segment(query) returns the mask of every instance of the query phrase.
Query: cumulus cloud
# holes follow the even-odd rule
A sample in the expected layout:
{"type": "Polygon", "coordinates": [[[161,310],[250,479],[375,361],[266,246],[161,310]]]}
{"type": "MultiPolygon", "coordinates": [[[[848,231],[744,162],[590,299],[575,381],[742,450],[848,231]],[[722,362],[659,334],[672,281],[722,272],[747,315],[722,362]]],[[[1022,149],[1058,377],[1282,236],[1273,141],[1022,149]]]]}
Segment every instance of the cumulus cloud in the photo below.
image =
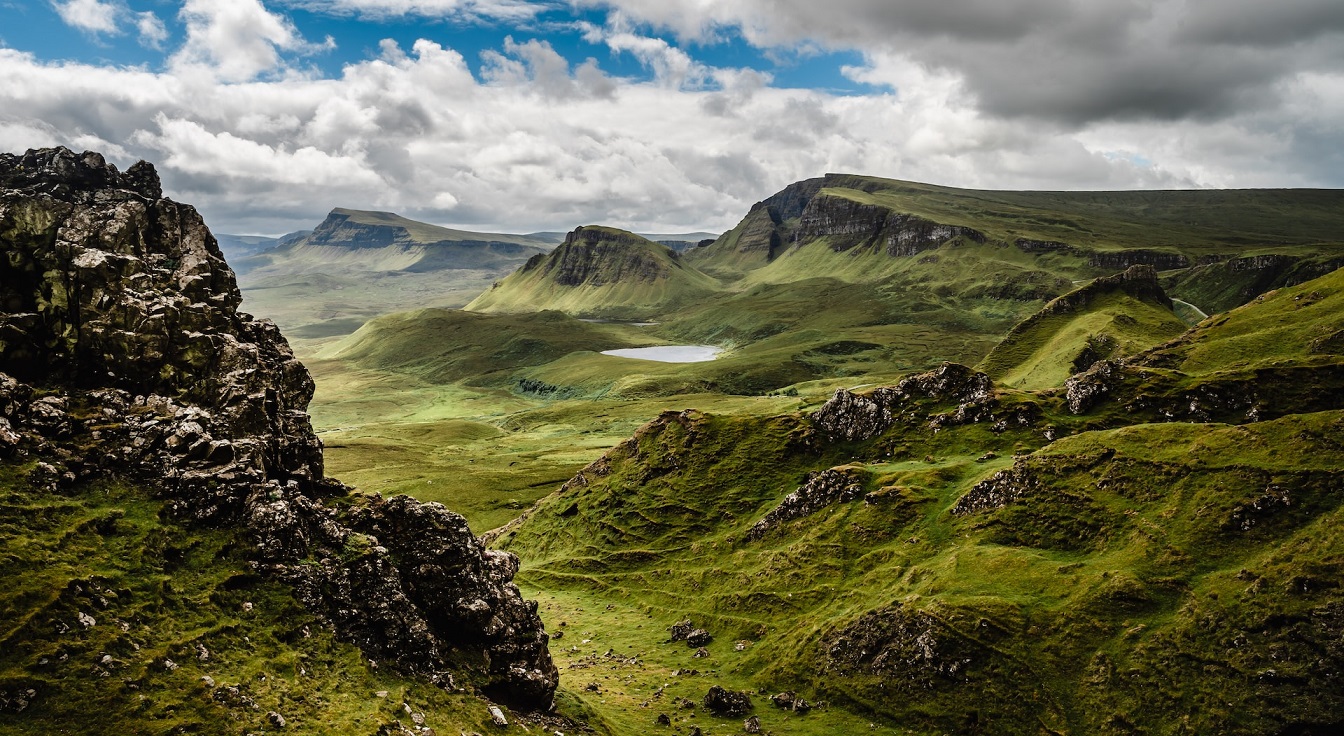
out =
{"type": "Polygon", "coordinates": [[[186,27],[187,38],[182,47],[170,58],[170,65],[180,72],[205,71],[227,81],[245,81],[281,67],[281,51],[311,53],[331,46],[333,42],[328,38],[326,44],[311,44],[302,37],[292,23],[282,16],[268,11],[259,0],[186,0],[179,14],[186,27]]]}
{"type": "Polygon", "coordinates": [[[94,34],[114,34],[119,32],[118,18],[122,11],[115,3],[98,0],[67,0],[53,2],[53,6],[63,22],[77,29],[94,34]]]}
{"type": "Polygon", "coordinates": [[[482,76],[489,83],[497,85],[529,86],[544,97],[559,99],[587,96],[612,97],[616,88],[615,82],[607,77],[594,59],[588,59],[572,72],[568,61],[556,51],[548,42],[534,39],[519,44],[510,36],[505,39],[502,51],[486,50],[483,54],[482,76]]]}
{"type": "Polygon", "coordinates": [[[468,20],[484,19],[489,20],[521,21],[531,19],[554,4],[529,0],[287,0],[286,5],[321,12],[358,15],[362,17],[379,18],[403,16],[452,17],[468,20]]]}
{"type": "Polygon", "coordinates": [[[168,39],[168,31],[163,21],[153,12],[146,11],[135,14],[135,21],[139,42],[146,48],[161,49],[163,42],[168,39]]]}
{"type": "MultiPolygon", "coordinates": [[[[483,55],[478,74],[458,51],[433,41],[381,42],[377,57],[348,64],[333,77],[294,66],[315,49],[288,20],[254,0],[188,0],[181,11],[187,37],[161,71],[45,61],[0,47],[0,149],[56,144],[101,149],[123,167],[142,157],[157,163],[171,196],[197,204],[220,232],[283,232],[316,223],[333,205],[383,209],[446,224],[520,232],[602,223],[655,232],[730,227],[756,201],[794,181],[836,170],[970,187],[1051,189],[1216,186],[1337,186],[1343,183],[1344,76],[1332,64],[1333,6],[1313,0],[1285,0],[1292,19],[1267,29],[1224,21],[1180,24],[1189,8],[1214,0],[1131,0],[1103,5],[1075,0],[1026,0],[1013,7],[1028,20],[983,3],[994,24],[914,1],[904,21],[888,13],[888,3],[835,0],[823,5],[783,0],[623,2],[607,23],[582,27],[588,40],[639,60],[650,72],[638,79],[609,75],[597,60],[569,61],[551,43],[517,34],[483,55]],[[709,21],[677,28],[702,39],[738,28],[764,47],[791,39],[863,48],[863,60],[843,72],[878,91],[857,95],[778,87],[760,70],[709,65],[641,23],[682,23],[697,12],[709,21]],[[1199,60],[1215,46],[1239,78],[1199,60]],[[1208,87],[1183,99],[1184,87],[1208,87]],[[1303,55],[1289,60],[1289,44],[1303,55]]],[[[943,0],[951,9],[981,8],[970,0],[943,0]]],[[[444,13],[466,6],[443,1],[444,13]]]]}
{"type": "Polygon", "coordinates": [[[53,0],[52,7],[67,25],[93,35],[122,35],[127,27],[134,28],[140,44],[148,48],[161,49],[162,43],[168,39],[168,31],[162,20],[153,11],[133,12],[120,0],[113,2],[105,0],[53,0]]]}

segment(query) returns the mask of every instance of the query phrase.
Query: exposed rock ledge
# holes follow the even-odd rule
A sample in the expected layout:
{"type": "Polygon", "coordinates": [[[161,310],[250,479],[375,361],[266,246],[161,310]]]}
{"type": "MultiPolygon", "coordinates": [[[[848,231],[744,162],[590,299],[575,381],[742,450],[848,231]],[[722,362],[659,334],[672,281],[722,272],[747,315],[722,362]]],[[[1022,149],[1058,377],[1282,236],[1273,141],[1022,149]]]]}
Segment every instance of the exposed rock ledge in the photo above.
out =
{"type": "Polygon", "coordinates": [[[305,413],[314,384],[274,325],[238,312],[241,296],[213,238],[195,209],[163,198],[154,168],[142,162],[122,173],[95,154],[56,148],[0,157],[0,421],[0,458],[41,457],[30,481],[51,489],[86,478],[121,476],[155,487],[177,516],[202,524],[244,529],[256,545],[255,568],[291,584],[302,601],[369,656],[448,686],[465,665],[489,694],[532,709],[549,707],[558,679],[535,603],[523,600],[512,580],[518,561],[511,554],[488,551],[470,532],[464,519],[440,506],[404,498],[356,502],[341,512],[323,502],[350,489],[323,476],[321,445],[305,413]]]}

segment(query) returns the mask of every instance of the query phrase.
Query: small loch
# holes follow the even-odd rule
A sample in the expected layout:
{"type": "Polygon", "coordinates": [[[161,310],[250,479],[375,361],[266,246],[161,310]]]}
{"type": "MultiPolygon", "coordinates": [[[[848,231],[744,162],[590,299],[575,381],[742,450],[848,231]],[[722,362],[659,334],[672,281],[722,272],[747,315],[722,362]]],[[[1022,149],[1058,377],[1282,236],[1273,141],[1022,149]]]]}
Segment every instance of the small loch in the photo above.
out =
{"type": "Polygon", "coordinates": [[[660,346],[602,351],[603,355],[668,363],[687,363],[706,362],[714,360],[723,352],[722,348],[700,345],[677,345],[675,346],[660,346]]]}

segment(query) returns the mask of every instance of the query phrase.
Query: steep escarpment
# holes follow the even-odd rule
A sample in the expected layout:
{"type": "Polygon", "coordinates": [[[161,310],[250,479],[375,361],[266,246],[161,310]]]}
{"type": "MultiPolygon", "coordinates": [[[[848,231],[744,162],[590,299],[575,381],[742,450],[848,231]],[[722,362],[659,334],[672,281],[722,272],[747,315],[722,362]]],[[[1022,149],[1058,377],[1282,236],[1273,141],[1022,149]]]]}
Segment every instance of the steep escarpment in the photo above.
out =
{"type": "Polygon", "coordinates": [[[485,549],[460,517],[435,504],[364,499],[323,474],[322,447],[305,413],[314,385],[275,326],[238,311],[241,295],[213,237],[194,208],[163,198],[154,168],[142,162],[122,173],[95,154],[50,149],[0,157],[0,411],[0,456],[7,472],[56,499],[96,483],[124,483],[151,490],[171,519],[203,532],[234,534],[249,548],[250,573],[288,586],[309,611],[372,659],[447,686],[472,686],[530,708],[548,708],[557,680],[535,604],[524,601],[511,580],[518,567],[515,557],[485,549]]]}
{"type": "Polygon", "coordinates": [[[708,294],[718,287],[713,279],[684,262],[675,251],[629,232],[606,227],[591,226],[575,229],[553,252],[533,256],[520,268],[467,305],[468,310],[486,312],[528,312],[552,309],[582,316],[617,316],[625,318],[654,315],[708,294]]]}
{"type": "Polygon", "coordinates": [[[811,201],[801,217],[796,239],[801,243],[825,238],[832,249],[839,252],[864,247],[891,256],[912,256],[956,238],[964,238],[976,242],[984,242],[985,235],[971,227],[941,223],[916,215],[899,211],[848,192],[823,190],[820,195],[811,201]]]}
{"type": "Polygon", "coordinates": [[[712,243],[688,254],[694,263],[712,272],[726,272],[750,270],[765,265],[777,257],[794,242],[794,228],[809,204],[825,184],[825,178],[815,178],[794,183],[774,195],[754,205],[739,225],[722,235],[712,243]]]}

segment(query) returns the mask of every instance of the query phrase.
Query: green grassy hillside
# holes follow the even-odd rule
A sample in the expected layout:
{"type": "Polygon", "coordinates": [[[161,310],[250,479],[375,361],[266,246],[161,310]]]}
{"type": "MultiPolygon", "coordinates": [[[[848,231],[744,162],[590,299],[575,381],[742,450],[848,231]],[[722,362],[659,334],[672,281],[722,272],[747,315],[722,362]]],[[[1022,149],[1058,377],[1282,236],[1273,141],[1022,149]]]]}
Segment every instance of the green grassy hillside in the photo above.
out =
{"type": "Polygon", "coordinates": [[[1114,277],[1104,277],[1052,301],[1038,313],[1015,327],[981,363],[980,369],[1002,384],[1023,389],[1040,389],[1062,386],[1066,378],[1084,370],[1100,360],[1131,356],[1166,342],[1182,334],[1187,326],[1172,310],[1173,305],[1158,285],[1156,272],[1147,267],[1135,267],[1114,277]]]}
{"type": "Polygon", "coordinates": [[[449,383],[468,378],[488,382],[493,374],[548,363],[574,352],[592,352],[657,344],[638,329],[620,324],[588,323],[554,310],[526,315],[492,315],[456,310],[426,309],[384,316],[371,321],[351,335],[324,348],[315,358],[322,360],[340,360],[361,368],[405,372],[435,383],[449,383]]]}
{"type": "Polygon", "coordinates": [[[1020,238],[1100,250],[1131,249],[1156,249],[1189,254],[1247,254],[1248,249],[1287,246],[1338,246],[1344,218],[1344,190],[1205,190],[1104,192],[994,191],[967,190],[869,177],[830,175],[822,192],[918,216],[937,222],[975,228],[991,239],[1014,243],[1020,238]]]}
{"type": "Polygon", "coordinates": [[[1262,295],[1252,303],[1203,321],[1182,339],[1151,354],[1146,361],[1152,364],[1171,367],[1186,373],[1205,374],[1234,368],[1240,370],[1264,368],[1294,363],[1340,362],[1344,357],[1344,270],[1339,270],[1309,282],[1262,295]]]}
{"type": "MultiPolygon", "coordinates": [[[[852,727],[855,713],[891,733],[1328,733],[1339,727],[1344,695],[1326,674],[1344,665],[1344,600],[1334,582],[1344,570],[1341,518],[1344,417],[1334,396],[1318,388],[1282,398],[1276,420],[1235,424],[1149,422],[1148,407],[1160,412],[1169,385],[1142,382],[1117,388],[1117,410],[1073,415],[1060,392],[996,391],[986,397],[953,373],[923,378],[888,395],[892,424],[865,440],[834,439],[826,423],[798,413],[770,417],[682,412],[663,414],[496,535],[497,543],[523,557],[523,587],[543,600],[543,616],[588,640],[559,656],[582,673],[568,688],[596,681],[598,690],[571,690],[613,734],[640,733],[665,709],[679,726],[734,730],[736,723],[646,700],[652,690],[692,699],[713,683],[765,693],[790,690],[831,707],[800,716],[755,699],[763,729],[777,733],[825,733],[852,727]],[[809,485],[809,473],[827,470],[853,490],[779,517],[786,496],[809,485]],[[685,618],[715,635],[704,659],[666,636],[667,627],[685,618]],[[620,664],[597,653],[607,649],[635,653],[637,663],[620,664]]],[[[1344,360],[1334,346],[1344,315],[1338,274],[1264,297],[1134,360],[1164,375],[1199,375],[1201,401],[1239,386],[1247,369],[1294,364],[1298,383],[1329,379],[1344,360]]]]}
{"type": "Polygon", "coordinates": [[[602,227],[585,227],[575,231],[551,253],[530,259],[524,266],[468,304],[466,309],[483,312],[531,312],[555,309],[581,316],[637,319],[664,314],[708,296],[720,287],[714,279],[689,266],[671,249],[628,232],[602,227]]]}

